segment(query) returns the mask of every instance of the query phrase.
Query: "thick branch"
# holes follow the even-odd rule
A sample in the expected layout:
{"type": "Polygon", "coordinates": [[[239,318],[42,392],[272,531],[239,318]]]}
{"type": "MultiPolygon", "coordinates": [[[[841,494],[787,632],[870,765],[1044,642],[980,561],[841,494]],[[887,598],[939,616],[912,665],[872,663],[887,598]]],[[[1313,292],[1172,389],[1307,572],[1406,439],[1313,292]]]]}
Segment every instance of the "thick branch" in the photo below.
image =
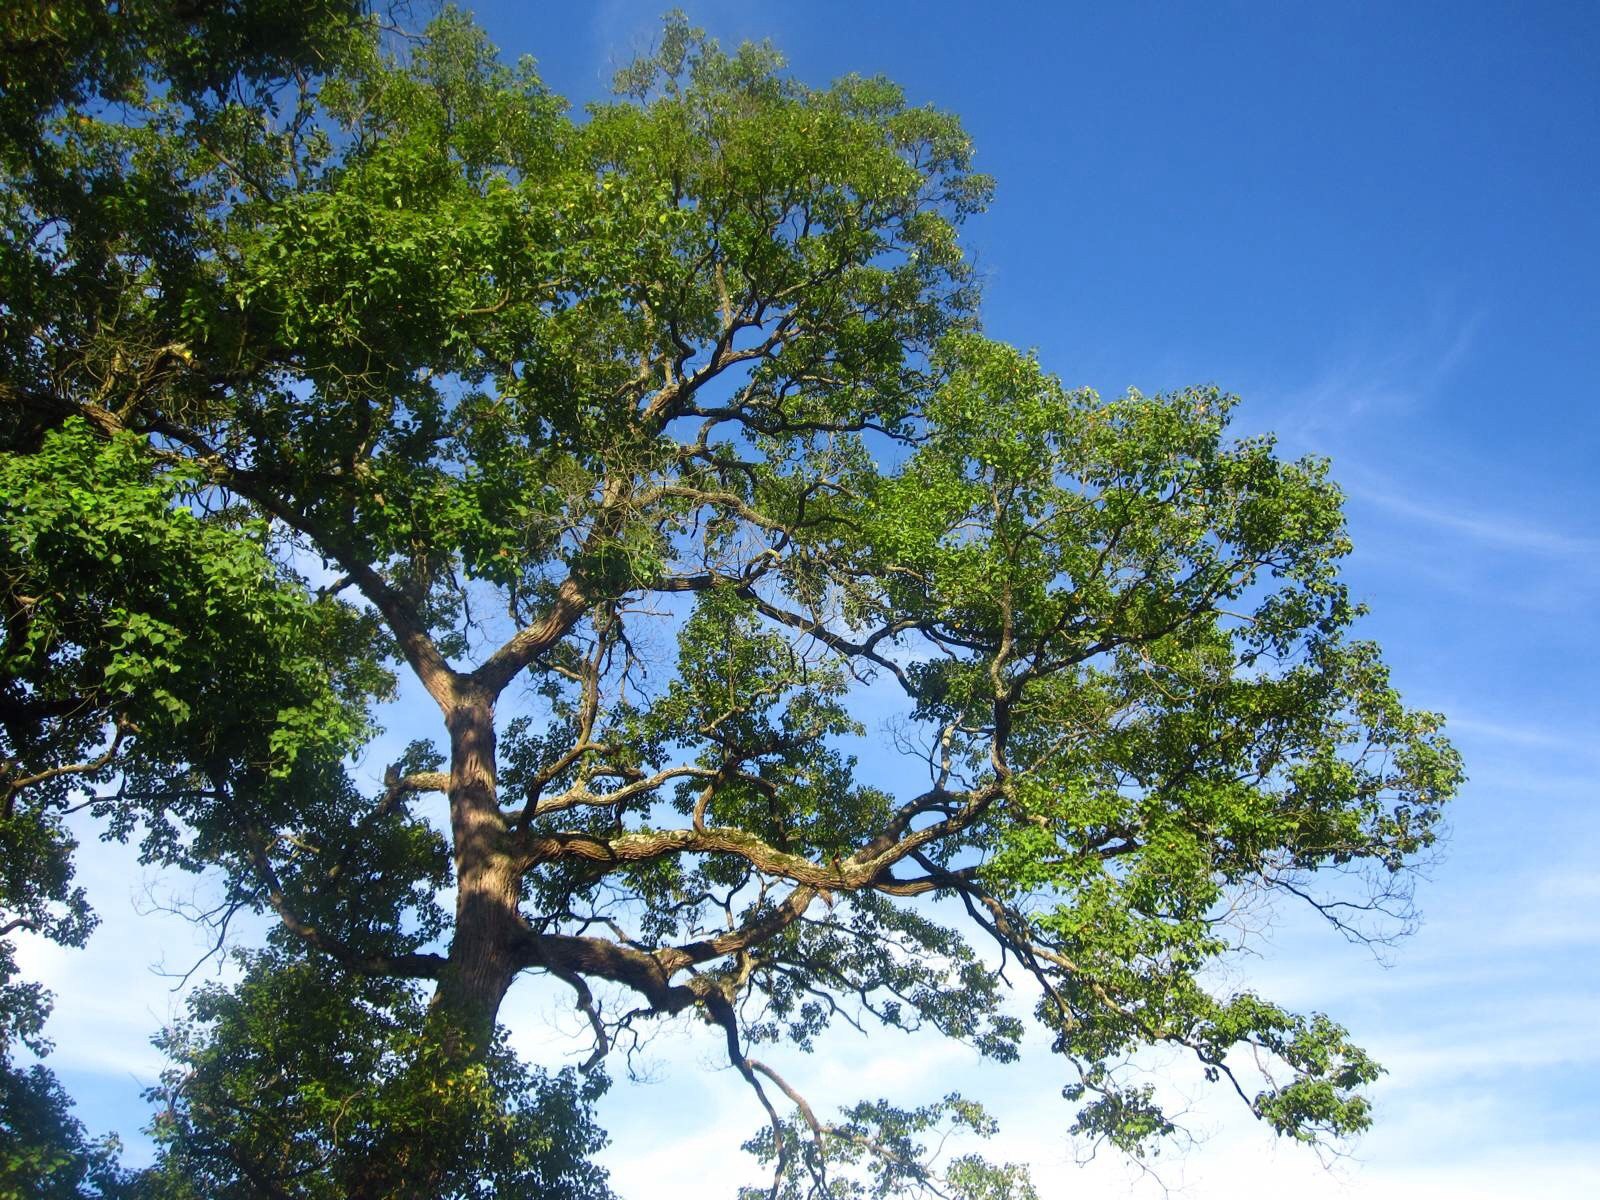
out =
{"type": "Polygon", "coordinates": [[[570,578],[562,583],[550,608],[539,620],[519,630],[468,677],[473,689],[491,698],[497,697],[517,674],[557,643],[575,626],[589,606],[589,600],[575,580],[570,578]]]}

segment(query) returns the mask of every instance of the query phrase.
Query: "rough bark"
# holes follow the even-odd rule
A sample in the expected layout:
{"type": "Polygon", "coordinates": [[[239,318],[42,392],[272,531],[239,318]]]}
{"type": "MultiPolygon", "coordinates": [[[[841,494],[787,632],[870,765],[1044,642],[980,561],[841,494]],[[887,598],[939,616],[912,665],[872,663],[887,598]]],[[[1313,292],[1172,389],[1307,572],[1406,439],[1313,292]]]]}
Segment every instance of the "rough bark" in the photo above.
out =
{"type": "Polygon", "coordinates": [[[456,921],[449,957],[433,1001],[434,1013],[454,1037],[465,1038],[461,1048],[467,1058],[481,1057],[492,1040],[497,1010],[519,966],[515,950],[530,934],[518,908],[521,868],[511,849],[504,819],[500,813],[496,787],[496,740],[493,698],[480,692],[459,694],[446,716],[451,745],[449,798],[457,888],[456,921]]]}

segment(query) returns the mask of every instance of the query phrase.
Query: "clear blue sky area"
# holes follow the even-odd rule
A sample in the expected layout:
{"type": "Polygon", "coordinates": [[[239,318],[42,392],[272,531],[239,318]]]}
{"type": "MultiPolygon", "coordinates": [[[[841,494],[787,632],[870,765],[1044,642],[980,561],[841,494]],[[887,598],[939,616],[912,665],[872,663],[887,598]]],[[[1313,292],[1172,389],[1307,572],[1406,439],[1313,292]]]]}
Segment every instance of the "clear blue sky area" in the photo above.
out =
{"type": "MultiPolygon", "coordinates": [[[[1242,395],[1241,430],[1277,430],[1288,452],[1328,454],[1347,493],[1356,550],[1347,572],[1408,701],[1446,712],[1472,778],[1454,812],[1449,844],[1418,891],[1425,924],[1381,963],[1287,913],[1261,959],[1241,964],[1237,981],[1345,1021],[1391,1070],[1378,1092],[1378,1127],[1332,1175],[1226,1107],[1197,1109],[1212,1136],[1163,1176],[1192,1196],[1552,1197],[1600,1196],[1600,870],[1600,699],[1600,405],[1600,3],[1089,4],[756,2],[686,4],[690,18],[727,43],[770,37],[801,79],[820,84],[847,72],[888,74],[913,98],[960,114],[999,187],[994,207],[964,234],[986,280],[988,333],[1030,347],[1068,383],[1111,393],[1211,382],[1242,395]]],[[[619,1140],[608,1159],[625,1194],[638,1200],[724,1194],[754,1175],[736,1149],[760,1119],[709,1043],[662,1048],[658,1083],[616,1088],[604,1111],[619,1140]]],[[[876,1040],[869,1053],[840,1041],[794,1068],[823,1097],[868,1077],[926,1100],[972,1080],[1011,1131],[1000,1153],[1035,1162],[1045,1197],[1161,1194],[1150,1182],[1104,1162],[1075,1175],[1054,1065],[985,1076],[966,1059],[876,1040]]],[[[129,1050],[166,1012],[164,991],[123,1023],[70,1000],[125,970],[94,956],[153,960],[155,934],[104,934],[85,956],[40,959],[62,997],[57,1060],[91,1124],[134,1133],[143,1118],[135,1081],[153,1079],[152,1054],[129,1050]]],[[[508,55],[535,54],[548,84],[579,103],[604,96],[611,73],[653,41],[663,0],[477,5],[478,14],[508,55]]],[[[553,1001],[531,997],[519,1039],[533,1047],[572,1023],[553,1001]]],[[[106,910],[123,909],[128,884],[108,856],[97,894],[106,910]]]]}

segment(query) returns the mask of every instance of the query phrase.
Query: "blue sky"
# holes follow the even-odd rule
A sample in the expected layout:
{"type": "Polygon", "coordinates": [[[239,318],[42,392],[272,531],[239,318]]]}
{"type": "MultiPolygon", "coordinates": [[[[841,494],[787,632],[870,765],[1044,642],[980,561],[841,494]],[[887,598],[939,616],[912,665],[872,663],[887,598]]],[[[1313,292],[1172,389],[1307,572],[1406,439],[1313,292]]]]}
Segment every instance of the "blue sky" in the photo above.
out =
{"type": "MultiPolygon", "coordinates": [[[[1036,349],[1065,382],[1112,393],[1212,382],[1243,395],[1242,431],[1277,430],[1287,452],[1328,454],[1347,493],[1356,552],[1347,572],[1408,701],[1447,712],[1471,778],[1452,815],[1450,841],[1418,893],[1425,924],[1381,962],[1292,912],[1281,912],[1236,977],[1292,1004],[1331,1011],[1387,1064],[1375,1131],[1331,1167],[1270,1137],[1219,1097],[1193,1094],[1200,1144],[1162,1159],[1161,1180],[1185,1196],[1572,1196],[1600,1195],[1600,1028],[1600,815],[1593,801],[1600,760],[1600,473],[1600,338],[1600,6],[1584,4],[901,4],[718,2],[687,5],[690,17],[726,42],[770,36],[802,79],[820,83],[849,71],[893,76],[912,96],[963,116],[998,199],[964,234],[986,280],[988,333],[1036,349]]],[[[90,1124],[135,1136],[160,1059],[142,1041],[176,1002],[147,964],[184,959],[193,934],[162,918],[130,919],[128,865],[115,849],[88,845],[85,870],[108,924],[86,955],[33,948],[29,961],[59,992],[56,1061],[90,1124]]],[[[1044,1197],[1162,1194],[1154,1181],[1104,1158],[1078,1172],[1054,1064],[985,1071],[965,1051],[883,1037],[866,1046],[835,1038],[791,1076],[822,1105],[869,1088],[916,1101],[961,1086],[989,1102],[1006,1125],[998,1153],[1034,1163],[1044,1197]]],[[[735,1148],[760,1122],[739,1079],[718,1066],[716,1040],[681,1031],[657,1044],[653,1082],[615,1088],[603,1112],[618,1141],[607,1159],[627,1197],[723,1195],[753,1174],[735,1148]]],[[[612,70],[649,45],[663,0],[477,7],[507,53],[534,53],[549,84],[577,102],[603,95],[612,70]]],[[[522,1044],[545,1059],[570,1053],[568,1000],[529,987],[507,1012],[522,1044]]]]}

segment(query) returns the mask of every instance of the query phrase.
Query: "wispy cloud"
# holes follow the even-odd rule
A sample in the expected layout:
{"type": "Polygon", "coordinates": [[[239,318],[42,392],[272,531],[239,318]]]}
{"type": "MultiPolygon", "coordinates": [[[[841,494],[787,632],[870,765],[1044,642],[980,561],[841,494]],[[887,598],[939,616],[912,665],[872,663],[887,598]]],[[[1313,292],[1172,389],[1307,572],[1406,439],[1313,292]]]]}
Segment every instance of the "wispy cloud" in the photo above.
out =
{"type": "Polygon", "coordinates": [[[1446,705],[1448,732],[1458,740],[1488,741],[1506,746],[1538,750],[1547,750],[1589,759],[1600,756],[1595,730],[1572,731],[1543,723],[1530,724],[1473,716],[1462,716],[1458,707],[1446,705]]]}
{"type": "Polygon", "coordinates": [[[1434,530],[1502,549],[1566,559],[1600,557],[1600,537],[1585,536],[1545,527],[1516,516],[1448,508],[1427,504],[1388,488],[1362,483],[1345,483],[1346,491],[1354,497],[1412,522],[1429,526],[1434,530]]]}
{"type": "Polygon", "coordinates": [[[1334,349],[1321,369],[1306,382],[1280,392],[1287,419],[1279,429],[1286,441],[1326,444],[1329,434],[1340,432],[1361,419],[1409,411],[1438,397],[1472,351],[1487,314],[1482,310],[1464,312],[1440,303],[1411,329],[1353,338],[1334,349]]]}
{"type": "Polygon", "coordinates": [[[1495,1079],[1520,1074],[1532,1069],[1582,1066],[1587,1070],[1600,1063],[1600,1033],[1595,1027],[1590,1006],[1580,1006],[1574,996],[1562,1011],[1537,1012],[1533,1017],[1509,1024],[1496,1008],[1478,1018],[1446,1026],[1432,1025],[1425,1035],[1414,1036],[1397,1044],[1379,1044],[1375,1052],[1398,1086],[1429,1089],[1469,1079],[1495,1079]]]}

